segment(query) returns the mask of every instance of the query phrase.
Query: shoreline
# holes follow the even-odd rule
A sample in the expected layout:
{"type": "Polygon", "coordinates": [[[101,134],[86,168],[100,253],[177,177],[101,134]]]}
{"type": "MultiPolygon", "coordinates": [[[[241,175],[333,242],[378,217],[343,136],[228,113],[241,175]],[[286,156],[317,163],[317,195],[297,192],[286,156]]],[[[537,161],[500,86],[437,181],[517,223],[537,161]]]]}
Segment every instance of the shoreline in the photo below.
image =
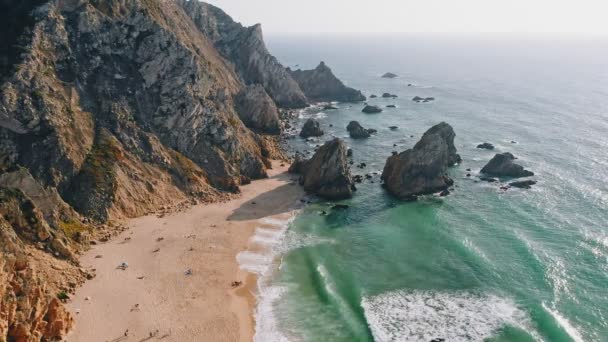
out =
{"type": "Polygon", "coordinates": [[[251,241],[258,226],[265,225],[261,220],[265,218],[282,219],[293,214],[299,199],[304,196],[304,191],[292,181],[287,171],[289,165],[279,166],[280,162],[274,162],[268,178],[254,181],[242,187],[240,196],[226,202],[198,205],[181,212],[164,216],[151,215],[128,220],[128,229],[109,242],[94,246],[80,258],[83,268],[95,270],[97,276],[78,289],[74,297],[67,306],[74,315],[76,325],[64,341],[137,341],[163,339],[169,341],[195,341],[203,339],[217,341],[252,341],[255,333],[255,315],[257,288],[257,277],[255,273],[242,269],[237,260],[238,253],[256,248],[258,244],[251,241]],[[129,265],[123,271],[117,267],[123,262],[129,265]]]}

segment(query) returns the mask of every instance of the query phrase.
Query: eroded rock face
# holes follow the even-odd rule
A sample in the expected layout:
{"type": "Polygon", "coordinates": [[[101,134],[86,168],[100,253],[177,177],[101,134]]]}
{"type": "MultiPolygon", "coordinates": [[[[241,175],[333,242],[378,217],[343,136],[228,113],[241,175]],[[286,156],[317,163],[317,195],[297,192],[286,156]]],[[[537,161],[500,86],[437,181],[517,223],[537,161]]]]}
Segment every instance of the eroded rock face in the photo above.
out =
{"type": "Polygon", "coordinates": [[[320,125],[318,121],[314,119],[310,118],[305,123],[299,135],[304,138],[321,136],[325,133],[324,132],[320,127],[320,125]]]}
{"type": "Polygon", "coordinates": [[[358,139],[367,138],[371,136],[371,134],[376,132],[376,130],[372,129],[366,129],[361,126],[358,121],[351,121],[347,126],[347,130],[349,133],[350,137],[354,139],[358,139]]]}
{"type": "Polygon", "coordinates": [[[339,137],[327,142],[317,150],[311,159],[305,160],[301,157],[296,157],[296,159],[290,168],[290,172],[301,174],[300,183],[306,191],[328,199],[335,200],[343,199],[352,197],[353,193],[356,189],[353,182],[350,171],[347,158],[347,147],[339,137]]]}
{"type": "Polygon", "coordinates": [[[482,168],[481,172],[489,176],[500,177],[507,177],[516,178],[533,176],[535,174],[532,172],[524,169],[524,167],[513,162],[516,158],[515,159],[514,155],[508,152],[506,152],[501,154],[497,154],[482,168]]]}
{"type": "Polygon", "coordinates": [[[428,129],[424,135],[431,135],[436,134],[440,136],[444,140],[448,147],[448,166],[452,166],[461,162],[463,160],[458,153],[457,155],[457,150],[454,144],[454,139],[456,135],[452,127],[448,123],[442,122],[428,129]]]}
{"type": "Polygon", "coordinates": [[[281,129],[278,110],[273,100],[268,95],[261,84],[246,86],[238,95],[236,101],[236,107],[240,117],[246,126],[260,132],[275,135],[280,134],[281,129]]]}
{"type": "Polygon", "coordinates": [[[328,102],[332,101],[347,102],[351,102],[366,101],[365,96],[359,91],[346,86],[336,77],[328,66],[322,61],[314,70],[298,70],[292,71],[288,68],[287,70],[299,85],[304,92],[308,99],[314,102],[328,102]]]}
{"type": "MultiPolygon", "coordinates": [[[[455,135],[450,125],[442,123],[428,130],[413,148],[392,156],[387,159],[381,178],[387,191],[399,198],[405,200],[415,200],[419,195],[430,194],[446,190],[453,184],[453,180],[448,177],[447,172],[448,166],[453,165],[457,155],[453,142],[455,135]]],[[[448,191],[443,193],[447,195],[448,191]]]]}
{"type": "Polygon", "coordinates": [[[246,84],[262,84],[268,93],[280,107],[291,108],[301,108],[306,106],[308,101],[305,95],[287,71],[276,58],[269,53],[264,42],[260,24],[249,27],[244,27],[235,21],[222,10],[212,5],[198,1],[176,0],[179,5],[185,9],[185,13],[190,17],[198,29],[206,35],[221,54],[233,64],[238,74],[246,84]]]}

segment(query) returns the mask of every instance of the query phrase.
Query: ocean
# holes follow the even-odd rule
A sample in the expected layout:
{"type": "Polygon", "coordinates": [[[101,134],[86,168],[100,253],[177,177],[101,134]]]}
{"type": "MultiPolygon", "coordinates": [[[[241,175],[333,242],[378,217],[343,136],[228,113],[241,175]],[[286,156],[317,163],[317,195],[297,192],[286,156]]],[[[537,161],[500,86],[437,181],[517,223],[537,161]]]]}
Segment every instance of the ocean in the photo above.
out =
{"type": "Polygon", "coordinates": [[[354,152],[353,174],[372,174],[372,178],[359,185],[353,199],[339,202],[350,206],[345,210],[331,210],[332,203],[320,200],[306,206],[291,220],[282,223],[284,230],[271,239],[272,261],[261,271],[259,302],[256,314],[256,341],[430,341],[441,338],[448,342],[473,341],[608,341],[608,37],[582,37],[482,35],[397,34],[391,35],[266,35],[269,51],[290,68],[313,68],[323,59],[346,84],[367,94],[396,93],[397,99],[369,99],[369,104],[397,105],[378,114],[362,114],[362,104],[339,103],[338,110],[311,109],[299,112],[298,126],[311,116],[319,119],[326,135],[310,143],[298,137],[289,141],[293,150],[312,152],[316,145],[335,136],[344,139],[354,152]],[[416,202],[402,202],[389,196],[381,187],[379,174],[392,151],[402,151],[413,146],[427,129],[443,120],[453,126],[457,135],[455,144],[464,161],[449,171],[457,187],[448,197],[425,196],[416,202]],[[480,168],[496,153],[511,151],[522,165],[536,173],[537,185],[528,190],[499,190],[500,185],[477,181],[480,168]],[[351,140],[345,128],[351,119],[379,131],[369,139],[351,140]],[[495,151],[478,150],[475,145],[488,141],[496,146],[495,151]],[[410,101],[413,96],[436,97],[430,104],[410,101]],[[400,75],[393,80],[379,77],[389,71],[400,75]],[[355,166],[363,161],[367,165],[363,170],[355,166]]]}

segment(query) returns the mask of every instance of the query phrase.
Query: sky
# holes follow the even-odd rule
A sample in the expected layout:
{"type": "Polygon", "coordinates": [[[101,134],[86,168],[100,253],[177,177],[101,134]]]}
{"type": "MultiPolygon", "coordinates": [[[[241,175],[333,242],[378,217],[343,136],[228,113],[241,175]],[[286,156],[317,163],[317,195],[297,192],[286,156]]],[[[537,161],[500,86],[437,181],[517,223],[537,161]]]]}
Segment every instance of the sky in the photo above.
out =
{"type": "Polygon", "coordinates": [[[206,0],[223,9],[236,20],[248,26],[261,22],[265,33],[293,33],[424,32],[483,33],[490,32],[513,33],[586,33],[608,35],[608,0],[206,0]]]}

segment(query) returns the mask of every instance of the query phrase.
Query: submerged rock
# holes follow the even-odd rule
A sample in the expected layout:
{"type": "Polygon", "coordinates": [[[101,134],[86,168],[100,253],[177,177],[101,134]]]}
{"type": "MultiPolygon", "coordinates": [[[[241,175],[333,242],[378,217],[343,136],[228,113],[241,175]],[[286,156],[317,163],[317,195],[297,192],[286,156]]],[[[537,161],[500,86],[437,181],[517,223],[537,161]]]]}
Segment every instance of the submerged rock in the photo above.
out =
{"type": "Polygon", "coordinates": [[[392,79],[398,77],[398,75],[391,72],[388,72],[384,74],[380,77],[385,78],[387,78],[392,79]]]}
{"type": "Polygon", "coordinates": [[[366,129],[361,126],[358,121],[351,121],[346,128],[351,138],[356,139],[366,138],[370,137],[371,133],[375,133],[377,131],[373,129],[366,129]]]}
{"type": "Polygon", "coordinates": [[[324,62],[321,62],[314,70],[298,70],[292,71],[288,68],[287,70],[303,91],[309,100],[320,102],[334,101],[345,102],[357,102],[366,100],[365,96],[358,90],[346,86],[334,75],[332,71],[324,62]]]}
{"type": "Polygon", "coordinates": [[[483,149],[492,150],[494,149],[494,145],[490,143],[484,142],[484,143],[477,145],[478,150],[479,149],[483,149]]]}
{"type": "Polygon", "coordinates": [[[535,185],[537,182],[533,180],[523,180],[525,181],[521,181],[513,182],[509,183],[509,185],[516,188],[527,189],[531,189],[532,185],[535,185]]]}
{"type": "Polygon", "coordinates": [[[398,128],[398,126],[389,126],[389,129],[392,130],[397,130],[398,128]]]}
{"type": "Polygon", "coordinates": [[[382,108],[379,107],[374,105],[366,105],[362,110],[363,113],[371,114],[374,113],[379,113],[383,111],[382,108]]]}
{"type": "Polygon", "coordinates": [[[325,198],[337,200],[338,199],[350,198],[356,189],[350,172],[350,168],[347,159],[347,149],[345,144],[340,138],[336,138],[322,145],[310,160],[305,160],[296,158],[289,171],[301,174],[300,183],[307,192],[313,193],[325,198]]]}
{"type": "Polygon", "coordinates": [[[386,105],[387,108],[396,108],[396,105],[386,105]]]}
{"type": "Polygon", "coordinates": [[[455,134],[451,126],[442,122],[428,130],[413,148],[388,158],[381,177],[387,190],[396,197],[406,200],[415,200],[418,195],[429,194],[447,190],[454,182],[447,175],[447,168],[454,164],[456,160],[460,160],[453,143],[455,134]]]}
{"type": "Polygon", "coordinates": [[[535,174],[532,172],[524,169],[524,167],[513,162],[516,158],[511,153],[508,152],[500,154],[497,154],[482,168],[481,173],[491,176],[500,177],[509,177],[516,178],[533,176],[535,174]]]}
{"type": "Polygon", "coordinates": [[[299,135],[304,138],[321,136],[325,133],[324,132],[320,127],[320,125],[318,121],[314,119],[310,118],[305,123],[299,135]]]}

